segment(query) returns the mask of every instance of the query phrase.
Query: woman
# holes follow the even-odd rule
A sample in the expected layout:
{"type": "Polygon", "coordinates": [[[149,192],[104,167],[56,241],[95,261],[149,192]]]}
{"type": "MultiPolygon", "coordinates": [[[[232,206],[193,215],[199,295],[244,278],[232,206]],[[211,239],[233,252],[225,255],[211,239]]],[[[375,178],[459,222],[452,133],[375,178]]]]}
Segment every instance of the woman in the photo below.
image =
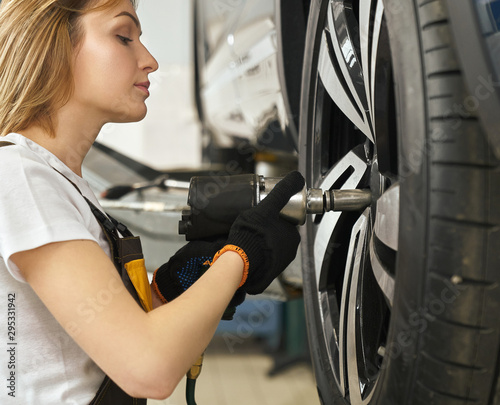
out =
{"type": "MultiPolygon", "coordinates": [[[[295,255],[299,240],[297,229],[277,216],[289,198],[303,187],[303,179],[297,172],[287,176],[261,204],[238,218],[221,250],[214,257],[204,275],[179,297],[165,305],[172,279],[178,274],[172,261],[157,271],[152,292],[135,284],[145,275],[140,254],[132,262],[120,264],[115,251],[128,233],[102,215],[98,202],[81,175],[82,162],[103,125],[109,122],[129,122],[141,120],[145,116],[150,74],[159,68],[157,62],[140,42],[141,26],[132,0],[3,0],[0,8],[0,147],[0,288],[7,314],[1,334],[5,340],[0,375],[6,385],[1,403],[37,404],[140,403],[131,398],[166,398],[207,346],[225,309],[237,290],[255,294],[260,292],[285,268],[295,255]],[[118,386],[102,385],[106,374],[118,386]]],[[[188,251],[195,255],[211,245],[191,244],[188,251]]],[[[184,249],[175,256],[184,260],[190,255],[184,249]]],[[[201,269],[189,269],[197,274],[201,269]]]]}

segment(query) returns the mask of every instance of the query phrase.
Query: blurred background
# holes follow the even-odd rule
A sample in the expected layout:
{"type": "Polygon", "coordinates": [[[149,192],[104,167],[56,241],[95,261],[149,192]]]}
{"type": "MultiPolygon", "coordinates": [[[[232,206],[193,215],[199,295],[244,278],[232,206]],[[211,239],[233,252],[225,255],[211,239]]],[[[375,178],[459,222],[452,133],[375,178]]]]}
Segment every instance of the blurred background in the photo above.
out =
{"type": "Polygon", "coordinates": [[[148,115],[142,122],[127,124],[108,124],[101,132],[98,141],[126,155],[160,171],[188,167],[197,167],[201,164],[200,129],[196,117],[193,99],[192,30],[192,18],[191,1],[175,0],[144,0],[139,3],[138,14],[140,18],[143,30],[142,40],[159,63],[159,70],[150,76],[151,86],[151,95],[148,101],[148,115]]]}
{"type": "MultiPolygon", "coordinates": [[[[221,323],[216,335],[206,353],[203,369],[197,383],[196,398],[199,405],[259,404],[266,405],[299,405],[319,403],[309,360],[302,299],[286,302],[258,297],[249,299],[239,308],[233,321],[221,323]]],[[[108,124],[97,138],[99,142],[127,156],[159,171],[199,168],[202,164],[201,151],[201,129],[196,113],[193,92],[193,48],[192,5],[190,0],[142,0],[139,4],[138,12],[143,28],[143,42],[159,62],[160,70],[150,76],[151,84],[151,95],[148,101],[148,115],[142,122],[130,124],[108,124]]],[[[183,380],[172,397],[164,401],[149,401],[150,405],[179,405],[187,403],[184,396],[185,382],[183,380]]],[[[179,237],[178,244],[182,245],[183,239],[179,237]]]]}

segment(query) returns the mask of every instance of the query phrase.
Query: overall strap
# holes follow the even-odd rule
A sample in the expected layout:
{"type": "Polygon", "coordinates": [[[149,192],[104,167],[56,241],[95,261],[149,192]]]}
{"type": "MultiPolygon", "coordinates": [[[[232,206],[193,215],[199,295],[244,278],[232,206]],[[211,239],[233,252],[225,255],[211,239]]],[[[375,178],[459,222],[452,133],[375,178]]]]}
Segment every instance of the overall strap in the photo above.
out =
{"type": "Polygon", "coordinates": [[[138,259],[143,259],[142,249],[139,237],[135,237],[128,229],[125,225],[119,222],[112,217],[105,214],[99,209],[86,197],[82,193],[76,184],[58,170],[53,169],[70,182],[80,194],[85,199],[108,241],[110,247],[114,265],[117,270],[124,285],[136,302],[141,306],[141,301],[125,267],[124,267],[127,262],[138,259]]]}
{"type": "Polygon", "coordinates": [[[117,236],[119,235],[115,231],[119,231],[122,236],[127,237],[133,237],[133,235],[125,225],[119,222],[112,217],[108,215],[106,215],[93,204],[89,199],[82,195],[88,204],[92,212],[98,221],[108,232],[112,233],[117,236]]]}
{"type": "Polygon", "coordinates": [[[75,183],[57,169],[52,168],[57,172],[73,185],[73,186],[80,194],[84,198],[98,222],[104,228],[105,232],[111,233],[115,237],[120,238],[117,232],[118,230],[123,237],[133,237],[133,235],[125,225],[116,220],[110,216],[105,214],[98,208],[86,197],[83,194],[75,183]]]}

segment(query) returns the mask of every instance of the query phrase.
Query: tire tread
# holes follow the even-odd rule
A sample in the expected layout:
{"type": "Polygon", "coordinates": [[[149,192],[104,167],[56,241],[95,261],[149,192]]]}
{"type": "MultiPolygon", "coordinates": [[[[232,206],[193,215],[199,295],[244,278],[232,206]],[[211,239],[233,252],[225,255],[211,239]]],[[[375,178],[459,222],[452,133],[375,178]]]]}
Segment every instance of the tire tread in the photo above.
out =
{"type": "MultiPolygon", "coordinates": [[[[484,327],[476,325],[453,321],[448,318],[438,316],[430,315],[426,315],[427,320],[434,322],[438,322],[444,325],[451,325],[458,328],[466,330],[473,330],[479,333],[484,334],[489,334],[493,333],[493,328],[484,327]]],[[[473,368],[472,364],[469,368],[473,368]]]]}
{"type": "Polygon", "coordinates": [[[429,369],[434,378],[429,378],[424,370],[417,371],[417,379],[423,398],[428,394],[429,404],[464,404],[492,402],[498,387],[499,363],[496,355],[487,352],[492,346],[498,350],[499,342],[498,322],[493,322],[487,315],[487,305],[500,305],[500,294],[498,282],[489,278],[485,269],[488,258],[485,244],[489,237],[500,229],[500,224],[495,222],[495,216],[488,217],[488,200],[492,197],[489,184],[497,178],[499,164],[490,151],[478,117],[473,98],[467,90],[456,52],[444,0],[418,2],[418,12],[421,30],[421,46],[427,94],[429,131],[428,142],[430,175],[429,182],[429,207],[428,228],[431,235],[428,244],[429,248],[446,236],[441,231],[446,228],[449,235],[457,234],[465,236],[448,239],[445,248],[449,252],[438,254],[439,244],[427,260],[426,292],[437,295],[451,282],[450,273],[460,275],[460,283],[455,286],[461,290],[453,303],[441,313],[435,315],[427,312],[422,316],[432,326],[423,333],[420,350],[418,354],[418,368],[429,366],[428,360],[439,363],[448,373],[429,369]],[[464,353],[459,354],[438,345],[439,337],[446,338],[450,348],[463,347],[464,353]],[[471,260],[475,265],[463,266],[471,260]],[[474,243],[464,244],[471,241],[470,237],[475,237],[474,243]],[[477,379],[476,373],[482,374],[482,379],[477,379]],[[460,392],[457,397],[448,392],[460,392]],[[464,341],[470,344],[466,347],[462,346],[464,341]],[[470,193],[478,197],[470,199],[470,193]],[[457,333],[450,335],[449,329],[457,333]],[[467,372],[473,373],[468,379],[467,372]]]}
{"type": "Polygon", "coordinates": [[[495,171],[498,167],[498,165],[476,164],[465,162],[453,162],[447,161],[433,160],[432,165],[436,166],[449,167],[484,170],[495,171]]]}
{"type": "MultiPolygon", "coordinates": [[[[494,281],[483,280],[483,279],[479,280],[467,278],[460,277],[460,281],[457,285],[475,288],[498,288],[498,282],[494,281]]],[[[432,269],[429,273],[429,277],[433,277],[442,281],[445,280],[449,280],[449,278],[445,277],[438,271],[432,271],[432,269]]]]}
{"type": "MultiPolygon", "coordinates": [[[[423,384],[422,382],[418,381],[417,384],[431,395],[431,398],[436,395],[442,399],[443,397],[454,401],[453,404],[454,405],[458,403],[468,404],[472,404],[476,403],[477,405],[480,401],[478,399],[474,399],[467,397],[458,396],[453,394],[444,392],[440,390],[433,388],[423,384]]],[[[439,402],[439,404],[449,403],[447,402],[439,402]]]]}
{"type": "Polygon", "coordinates": [[[424,23],[421,27],[422,31],[424,31],[424,32],[432,28],[444,26],[447,27],[448,25],[448,19],[446,18],[441,18],[443,19],[438,19],[424,23]]]}

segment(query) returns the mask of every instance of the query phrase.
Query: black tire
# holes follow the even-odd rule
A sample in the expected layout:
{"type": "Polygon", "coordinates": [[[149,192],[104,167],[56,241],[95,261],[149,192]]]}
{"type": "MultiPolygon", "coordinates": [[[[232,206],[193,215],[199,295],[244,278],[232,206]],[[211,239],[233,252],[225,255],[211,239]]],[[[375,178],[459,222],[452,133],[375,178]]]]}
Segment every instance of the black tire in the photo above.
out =
{"type": "Polygon", "coordinates": [[[309,15],[302,89],[299,156],[301,170],[311,188],[370,188],[374,203],[363,212],[328,213],[309,219],[302,231],[304,292],[310,345],[321,404],[433,405],[500,404],[499,384],[500,304],[500,183],[499,162],[493,157],[473,108],[474,100],[466,89],[456,54],[444,0],[313,0],[309,15]]]}

